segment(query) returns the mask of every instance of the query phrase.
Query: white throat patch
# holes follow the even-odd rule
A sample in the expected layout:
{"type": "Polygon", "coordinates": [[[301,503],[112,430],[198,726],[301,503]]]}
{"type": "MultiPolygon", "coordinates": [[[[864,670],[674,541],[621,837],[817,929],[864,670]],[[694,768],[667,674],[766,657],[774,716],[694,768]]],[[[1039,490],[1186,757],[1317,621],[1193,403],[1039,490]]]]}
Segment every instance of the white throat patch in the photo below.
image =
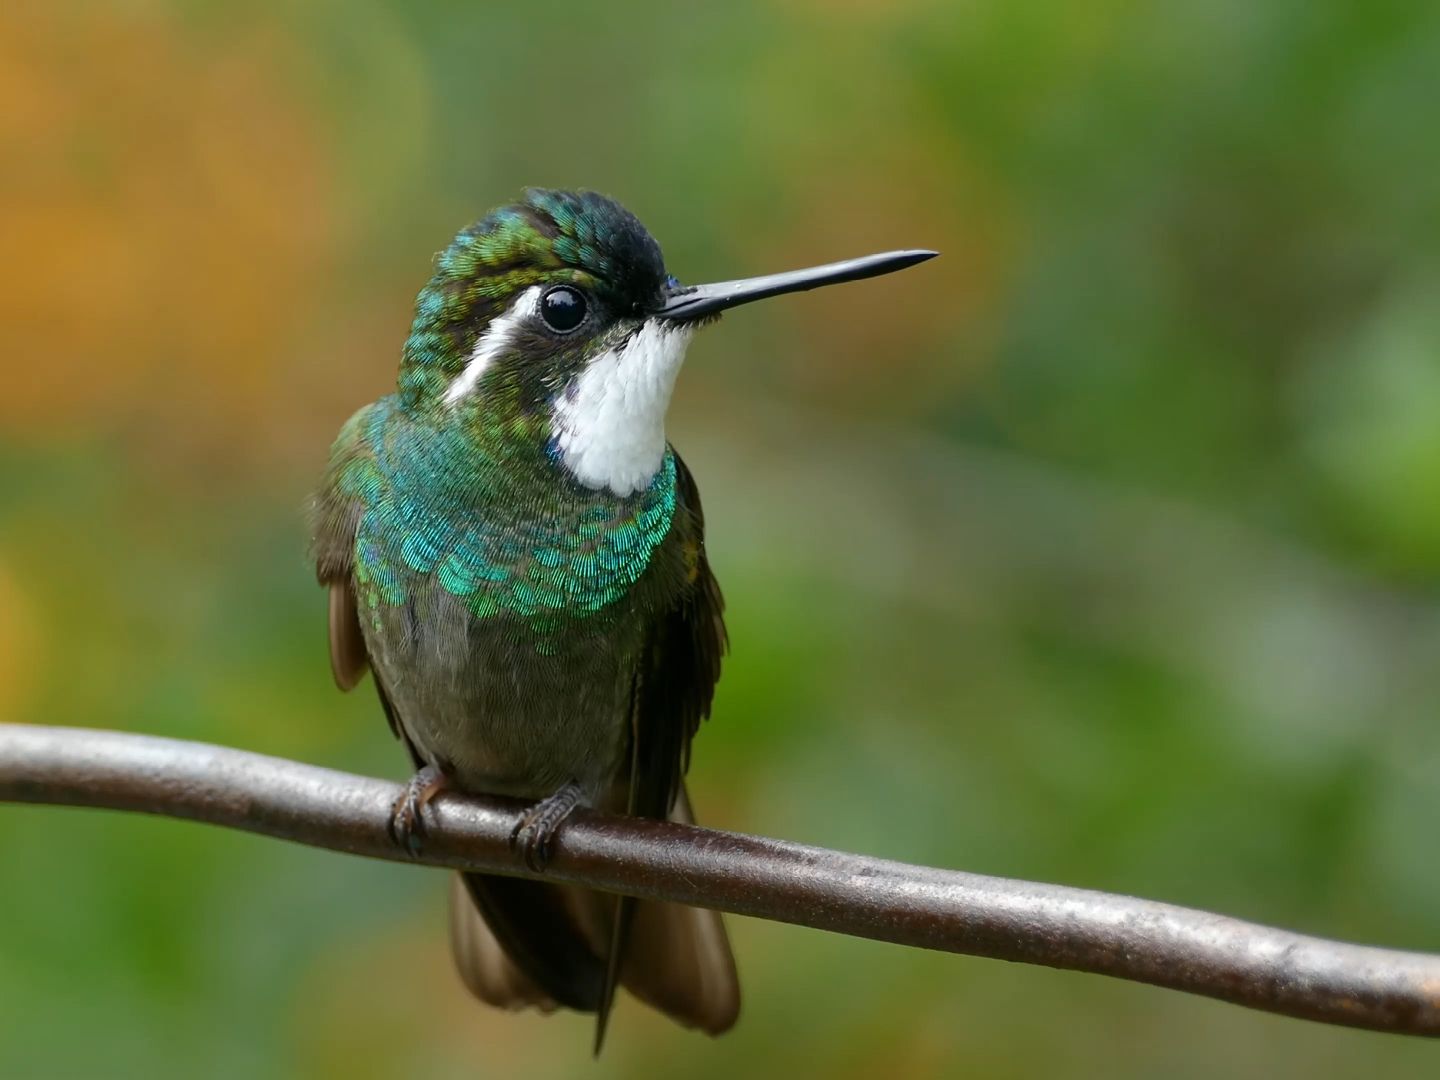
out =
{"type": "Polygon", "coordinates": [[[554,434],[561,462],[579,482],[593,489],[607,489],[619,496],[627,496],[647,486],[661,465],[665,448],[664,420],[674,383],[695,327],[650,319],[622,345],[593,359],[554,403],[554,434]]]}
{"type": "Polygon", "coordinates": [[[446,405],[454,405],[464,399],[475,389],[484,373],[493,362],[508,346],[516,328],[535,315],[541,286],[532,286],[520,294],[508,310],[493,319],[477,340],[465,368],[447,388],[443,400],[446,405]]]}

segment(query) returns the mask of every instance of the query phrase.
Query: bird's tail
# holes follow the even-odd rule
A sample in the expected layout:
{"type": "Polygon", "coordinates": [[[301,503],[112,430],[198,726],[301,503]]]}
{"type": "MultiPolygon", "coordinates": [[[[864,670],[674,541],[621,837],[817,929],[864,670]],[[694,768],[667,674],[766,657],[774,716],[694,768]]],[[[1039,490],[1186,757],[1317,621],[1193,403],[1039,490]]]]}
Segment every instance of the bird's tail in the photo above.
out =
{"type": "MultiPolygon", "coordinates": [[[[481,1000],[504,1009],[538,1008],[548,1012],[560,1006],[599,1014],[596,1043],[599,1048],[615,979],[641,1000],[686,1026],[717,1036],[732,1027],[739,1013],[738,977],[722,920],[717,912],[660,902],[625,900],[583,888],[484,875],[458,874],[451,898],[451,947],[464,985],[481,1000]]],[[[691,821],[688,799],[682,789],[671,815],[673,821],[691,821]]]]}

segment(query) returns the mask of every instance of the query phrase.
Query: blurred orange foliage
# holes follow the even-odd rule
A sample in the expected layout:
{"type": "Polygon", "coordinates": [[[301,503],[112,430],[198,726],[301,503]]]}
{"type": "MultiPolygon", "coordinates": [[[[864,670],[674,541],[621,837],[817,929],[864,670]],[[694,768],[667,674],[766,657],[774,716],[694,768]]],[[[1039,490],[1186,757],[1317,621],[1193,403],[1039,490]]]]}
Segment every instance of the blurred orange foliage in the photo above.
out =
{"type": "Polygon", "coordinates": [[[293,89],[292,72],[303,63],[293,41],[254,18],[236,33],[198,34],[174,17],[95,7],[11,5],[0,16],[0,157],[0,234],[9,240],[0,268],[0,352],[7,368],[0,423],[30,438],[47,440],[90,430],[129,430],[163,422],[169,445],[230,444],[281,383],[287,347],[299,334],[307,294],[324,287],[333,252],[329,177],[313,119],[293,89]]]}

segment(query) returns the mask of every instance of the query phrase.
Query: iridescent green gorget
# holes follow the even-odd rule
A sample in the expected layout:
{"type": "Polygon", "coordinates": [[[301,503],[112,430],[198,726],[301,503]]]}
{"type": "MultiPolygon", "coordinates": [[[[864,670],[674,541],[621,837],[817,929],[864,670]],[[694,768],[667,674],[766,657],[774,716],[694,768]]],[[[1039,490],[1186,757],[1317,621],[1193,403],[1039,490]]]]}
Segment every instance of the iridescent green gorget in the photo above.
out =
{"type": "Polygon", "coordinates": [[[441,589],[463,601],[473,616],[481,618],[504,613],[530,617],[590,615],[619,600],[644,573],[653,553],[669,531],[676,509],[675,462],[668,450],[651,485],[641,493],[623,500],[558,478],[548,489],[535,489],[522,507],[505,502],[512,491],[502,485],[492,506],[483,487],[464,479],[476,467],[476,443],[452,432],[394,422],[398,408],[393,398],[376,403],[352,417],[337,442],[336,453],[344,462],[337,485],[361,506],[354,548],[355,581],[363,612],[375,619],[378,606],[408,603],[412,575],[431,575],[441,589]],[[458,478],[451,455],[464,455],[465,470],[458,478]]]}

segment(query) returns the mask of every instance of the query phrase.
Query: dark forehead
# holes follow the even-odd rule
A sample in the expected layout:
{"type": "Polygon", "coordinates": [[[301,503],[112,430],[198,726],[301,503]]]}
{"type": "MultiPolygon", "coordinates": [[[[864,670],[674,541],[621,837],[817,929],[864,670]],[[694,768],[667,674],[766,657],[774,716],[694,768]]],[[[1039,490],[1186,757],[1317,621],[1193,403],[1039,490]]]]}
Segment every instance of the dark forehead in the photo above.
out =
{"type": "Polygon", "coordinates": [[[592,275],[603,288],[636,302],[654,297],[666,278],[661,248],[637,218],[613,199],[593,192],[529,189],[521,201],[497,209],[456,237],[456,246],[475,263],[474,272],[486,276],[542,274],[572,268],[592,275]]]}

